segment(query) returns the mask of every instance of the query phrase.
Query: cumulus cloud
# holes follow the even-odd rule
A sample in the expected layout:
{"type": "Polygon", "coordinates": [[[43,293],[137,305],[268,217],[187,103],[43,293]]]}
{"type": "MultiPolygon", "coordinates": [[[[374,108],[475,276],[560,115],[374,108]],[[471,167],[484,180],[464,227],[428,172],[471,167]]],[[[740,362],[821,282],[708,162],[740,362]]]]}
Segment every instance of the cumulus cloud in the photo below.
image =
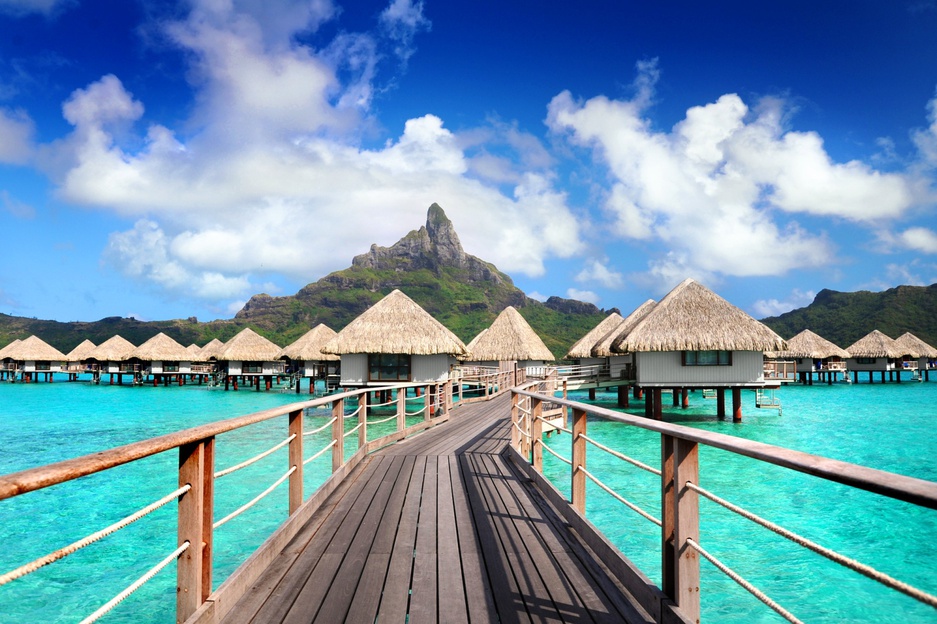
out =
{"type": "Polygon", "coordinates": [[[900,234],[898,238],[901,244],[910,249],[921,252],[931,254],[937,253],[937,233],[928,228],[920,227],[914,227],[906,230],[900,234]]]}
{"type": "Polygon", "coordinates": [[[611,269],[607,265],[608,260],[601,261],[593,259],[576,275],[575,280],[581,283],[597,283],[606,288],[616,289],[621,288],[624,282],[622,274],[611,269]]]}
{"type": "Polygon", "coordinates": [[[656,62],[640,65],[633,100],[612,100],[603,96],[577,102],[569,92],[560,93],[549,104],[547,123],[552,130],[593,151],[595,159],[608,168],[612,178],[604,206],[613,220],[615,233],[625,239],[663,241],[671,256],[654,259],[650,271],[666,275],[677,267],[695,267],[697,272],[712,275],[757,276],[780,275],[797,268],[821,266],[832,258],[834,251],[827,237],[809,231],[794,221],[793,215],[831,216],[859,223],[872,224],[904,215],[919,200],[917,183],[907,175],[879,172],[860,162],[837,163],[824,151],[822,139],[815,133],[786,130],[784,102],[776,98],[765,98],[752,111],[737,94],[722,95],[716,102],[688,109],[686,116],[667,133],[654,130],[647,114],[658,73],[656,62]]]}
{"type": "Polygon", "coordinates": [[[25,111],[4,108],[0,108],[0,163],[13,164],[24,164],[30,160],[34,150],[33,138],[34,130],[34,123],[25,111]]]}
{"type": "Polygon", "coordinates": [[[787,298],[783,301],[776,299],[764,299],[756,301],[753,305],[753,310],[758,318],[777,316],[795,309],[807,306],[812,303],[816,296],[815,291],[803,291],[794,288],[787,298]]]}
{"type": "Polygon", "coordinates": [[[582,290],[574,288],[569,288],[566,292],[568,298],[594,304],[598,304],[600,297],[595,292],[587,290],[582,290]]]}

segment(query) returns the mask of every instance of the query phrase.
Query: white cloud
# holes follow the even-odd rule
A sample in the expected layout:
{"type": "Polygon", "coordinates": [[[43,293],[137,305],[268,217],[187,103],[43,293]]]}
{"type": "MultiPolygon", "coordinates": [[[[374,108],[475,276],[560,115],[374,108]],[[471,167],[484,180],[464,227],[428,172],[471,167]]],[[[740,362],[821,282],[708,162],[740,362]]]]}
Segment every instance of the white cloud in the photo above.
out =
{"type": "Polygon", "coordinates": [[[802,291],[795,288],[783,302],[777,299],[758,300],[753,305],[753,310],[758,318],[777,316],[795,309],[807,306],[815,299],[816,293],[812,291],[802,291]]]}
{"type": "Polygon", "coordinates": [[[914,227],[906,230],[899,235],[899,241],[907,248],[924,253],[933,254],[937,253],[937,233],[930,229],[922,227],[914,227]]]}
{"type": "Polygon", "coordinates": [[[31,119],[25,111],[0,108],[0,163],[15,164],[25,164],[32,156],[34,149],[33,141],[34,125],[31,119]]]}
{"type": "Polygon", "coordinates": [[[536,291],[528,293],[527,292],[527,296],[532,299],[542,302],[545,302],[549,297],[540,293],[536,291]]]}
{"type": "Polygon", "coordinates": [[[569,288],[567,291],[567,297],[572,299],[594,304],[598,304],[600,297],[595,292],[587,290],[582,290],[574,288],[569,288]]]}
{"type": "Polygon", "coordinates": [[[431,23],[423,14],[423,1],[412,2],[412,0],[392,0],[380,15],[380,22],[390,37],[396,42],[395,53],[402,62],[406,63],[415,51],[413,41],[416,34],[431,28],[431,23]]]}
{"type": "Polygon", "coordinates": [[[593,149],[596,160],[607,166],[612,176],[605,207],[614,222],[614,232],[624,238],[662,242],[672,255],[652,261],[652,272],[665,275],[678,266],[695,269],[698,274],[748,276],[780,275],[798,268],[823,266],[835,253],[827,237],[810,232],[789,217],[794,213],[837,217],[868,225],[901,216],[921,200],[918,181],[907,175],[879,172],[860,162],[836,163],[830,158],[817,134],[788,131],[783,127],[784,109],[781,100],[765,98],[753,112],[736,94],[723,95],[715,102],[689,109],[684,119],[669,132],[655,131],[646,115],[658,73],[654,62],[640,67],[633,100],[611,100],[602,96],[576,102],[568,91],[557,95],[549,105],[547,123],[553,131],[569,138],[574,144],[593,149]]]}
{"type": "Polygon", "coordinates": [[[36,209],[30,205],[20,201],[15,198],[6,190],[0,190],[0,207],[6,212],[17,218],[24,219],[33,219],[36,215],[36,209]]]}
{"type": "Polygon", "coordinates": [[[614,289],[621,288],[624,282],[622,274],[611,269],[607,265],[608,260],[602,261],[593,259],[576,275],[575,280],[581,283],[597,283],[607,288],[614,289]]]}
{"type": "Polygon", "coordinates": [[[917,130],[911,134],[923,162],[928,167],[937,167],[937,95],[927,103],[927,118],[930,124],[927,128],[917,130]]]}

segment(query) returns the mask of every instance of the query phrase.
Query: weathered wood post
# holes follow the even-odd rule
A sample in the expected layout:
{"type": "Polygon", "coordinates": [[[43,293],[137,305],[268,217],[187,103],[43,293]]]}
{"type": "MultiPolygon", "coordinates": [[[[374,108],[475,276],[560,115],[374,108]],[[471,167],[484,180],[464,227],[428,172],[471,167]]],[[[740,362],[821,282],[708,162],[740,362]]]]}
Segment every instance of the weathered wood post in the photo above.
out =
{"type": "Polygon", "coordinates": [[[512,423],[511,432],[511,443],[512,447],[519,451],[521,450],[520,443],[520,437],[518,419],[519,410],[518,408],[520,396],[514,392],[512,392],[511,403],[511,419],[512,423]]]}
{"type": "Polygon", "coordinates": [[[289,477],[289,501],[288,512],[291,516],[303,502],[303,427],[304,421],[302,409],[289,412],[289,420],[288,433],[295,436],[288,444],[288,469],[297,468],[289,477]]]}
{"type": "Polygon", "coordinates": [[[581,513],[585,514],[586,482],[586,476],[579,467],[586,468],[586,441],[581,437],[587,433],[587,413],[581,409],[573,408],[572,413],[573,420],[572,425],[571,481],[571,505],[581,513]]]}
{"type": "Polygon", "coordinates": [[[424,391],[424,421],[428,421],[432,418],[433,414],[433,398],[431,394],[432,386],[426,384],[424,391]]]}
{"type": "Polygon", "coordinates": [[[344,399],[338,399],[332,402],[332,415],[334,419],[331,430],[333,440],[336,442],[332,449],[332,473],[336,472],[343,464],[344,446],[344,399]]]}
{"type": "Polygon", "coordinates": [[[732,387],[733,419],[733,423],[742,423],[742,412],[741,391],[741,387],[732,387]]]}
{"type": "Polygon", "coordinates": [[[358,432],[358,448],[361,448],[367,444],[367,423],[368,401],[368,392],[363,392],[358,397],[359,401],[358,420],[359,427],[358,432]]]}
{"type": "Polygon", "coordinates": [[[406,394],[407,390],[404,386],[403,388],[398,388],[397,393],[397,417],[396,421],[397,427],[397,431],[403,431],[406,427],[406,394]]]}
{"type": "Polygon", "coordinates": [[[542,473],[543,469],[542,429],[542,400],[538,398],[533,398],[531,406],[531,441],[532,451],[531,462],[535,470],[542,473]]]}
{"type": "Polygon", "coordinates": [[[180,487],[190,485],[191,489],[180,497],[178,505],[178,522],[177,533],[179,546],[188,541],[190,546],[179,558],[177,564],[177,621],[184,621],[195,612],[211,592],[212,567],[211,562],[213,506],[214,438],[199,441],[179,447],[179,467],[178,482],[180,487]]]}
{"type": "Polygon", "coordinates": [[[687,544],[687,538],[699,542],[698,505],[698,495],[686,486],[687,482],[698,483],[698,444],[662,434],[662,589],[676,604],[684,616],[691,622],[700,622],[700,569],[698,552],[687,544]]]}

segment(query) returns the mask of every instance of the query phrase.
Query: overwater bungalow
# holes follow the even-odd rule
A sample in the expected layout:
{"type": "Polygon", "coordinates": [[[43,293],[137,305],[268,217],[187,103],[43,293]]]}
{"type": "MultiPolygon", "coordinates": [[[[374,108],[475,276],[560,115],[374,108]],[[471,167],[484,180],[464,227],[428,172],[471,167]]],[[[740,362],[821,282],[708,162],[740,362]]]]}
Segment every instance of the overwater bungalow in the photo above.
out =
{"type": "Polygon", "coordinates": [[[763,355],[765,351],[777,351],[786,348],[786,342],[769,328],[692,279],[688,279],[675,288],[650,310],[622,340],[613,342],[612,352],[635,354],[636,384],[647,391],[646,408],[648,415],[659,419],[661,414],[661,393],[664,388],[682,392],[685,398],[687,389],[715,390],[720,417],[725,414],[724,390],[731,389],[733,401],[733,420],[742,421],[741,389],[756,390],[756,405],[773,406],[774,402],[764,402],[764,389],[778,387],[776,382],[765,381],[763,355]]]}
{"type": "Polygon", "coordinates": [[[0,347],[0,380],[6,379],[13,380],[15,375],[16,369],[12,359],[5,354],[22,341],[19,339],[15,339],[1,349],[0,347]]]}
{"type": "Polygon", "coordinates": [[[394,382],[413,382],[431,384],[447,384],[458,357],[467,355],[466,346],[457,336],[399,290],[394,290],[355,319],[322,348],[323,352],[339,355],[341,359],[341,387],[355,387],[382,385],[394,382]]]}
{"type": "Polygon", "coordinates": [[[79,374],[91,372],[91,366],[87,362],[88,355],[94,350],[96,346],[92,341],[85,339],[80,343],[66,355],[66,364],[69,381],[76,381],[79,374]]]}
{"type": "Polygon", "coordinates": [[[210,341],[200,348],[199,352],[200,360],[203,361],[214,361],[218,359],[218,356],[226,344],[220,340],[216,338],[210,341]]]}
{"type": "Polygon", "coordinates": [[[27,382],[38,381],[41,375],[47,381],[52,381],[52,375],[57,372],[62,372],[66,367],[66,356],[62,353],[36,336],[32,335],[27,338],[10,344],[3,352],[3,358],[9,379],[14,380],[18,372],[21,381],[27,382]]]}
{"type": "Polygon", "coordinates": [[[216,356],[220,373],[224,375],[226,391],[233,382],[234,390],[238,390],[239,381],[254,385],[256,390],[260,389],[261,379],[265,384],[267,391],[273,386],[274,379],[285,372],[284,361],[276,359],[281,347],[261,336],[249,328],[245,328],[225,343],[216,356]]]}
{"type": "Polygon", "coordinates": [[[604,319],[600,323],[581,338],[569,349],[564,359],[573,361],[577,366],[604,369],[607,375],[606,358],[593,355],[594,347],[605,338],[614,334],[616,329],[626,320],[620,314],[613,312],[604,319]]]}
{"type": "Polygon", "coordinates": [[[853,374],[853,379],[858,382],[860,372],[868,372],[868,383],[874,383],[874,373],[879,371],[882,384],[886,382],[886,375],[888,380],[900,382],[900,368],[896,368],[903,355],[902,350],[896,345],[894,340],[878,330],[874,330],[845,349],[849,355],[847,362],[847,369],[853,374]]]}
{"type": "Polygon", "coordinates": [[[109,374],[109,381],[113,384],[116,375],[118,385],[123,384],[123,375],[128,374],[134,379],[139,369],[139,364],[131,360],[131,355],[136,346],[119,335],[115,335],[87,353],[86,360],[91,366],[93,377],[93,383],[99,384],[103,373],[109,374]]]}
{"type": "Polygon", "coordinates": [[[142,383],[146,378],[152,377],[154,387],[162,382],[166,385],[174,381],[180,385],[184,383],[185,377],[191,374],[191,357],[189,351],[174,339],[160,332],[136,348],[131,354],[131,359],[139,360],[141,365],[135,379],[136,383],[142,383]]]}
{"type": "Polygon", "coordinates": [[[914,379],[921,380],[923,370],[923,380],[929,381],[929,371],[931,367],[931,363],[937,360],[937,349],[922,340],[910,332],[906,332],[894,340],[896,345],[903,352],[902,359],[902,369],[911,371],[914,379]]]}
{"type": "Polygon", "coordinates": [[[527,376],[543,376],[546,363],[554,361],[555,357],[542,340],[513,306],[508,306],[498,316],[489,328],[480,332],[472,342],[466,365],[475,365],[504,370],[525,369],[527,376]]]}
{"type": "Polygon", "coordinates": [[[309,394],[314,394],[316,380],[323,380],[326,390],[332,389],[338,385],[340,356],[322,351],[322,347],[338,335],[335,331],[323,324],[319,324],[292,343],[281,349],[277,355],[278,359],[288,360],[290,364],[290,373],[295,384],[296,393],[300,392],[301,379],[308,379],[309,394]]]}
{"type": "Polygon", "coordinates": [[[845,350],[807,328],[787,341],[788,345],[787,350],[779,353],[784,357],[793,359],[796,367],[795,371],[801,383],[813,385],[815,375],[821,381],[831,384],[836,381],[838,375],[842,375],[844,380],[848,380],[847,366],[846,361],[849,357],[849,353],[845,350]]]}

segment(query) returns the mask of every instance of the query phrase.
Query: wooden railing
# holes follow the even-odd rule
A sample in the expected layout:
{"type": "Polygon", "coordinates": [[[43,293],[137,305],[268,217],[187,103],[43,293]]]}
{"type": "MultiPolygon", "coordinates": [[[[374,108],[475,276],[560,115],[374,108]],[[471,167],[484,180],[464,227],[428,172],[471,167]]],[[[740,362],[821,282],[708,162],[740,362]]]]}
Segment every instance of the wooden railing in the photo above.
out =
{"type": "MultiPolygon", "coordinates": [[[[699,546],[699,497],[704,496],[800,545],[937,609],[937,597],[912,587],[860,563],[847,558],[731,505],[699,486],[699,445],[704,445],[930,509],[937,509],[937,483],[900,475],[745,439],[644,418],[555,397],[552,388],[542,388],[532,383],[512,389],[512,455],[530,468],[531,477],[539,481],[573,526],[585,521],[587,479],[592,480],[615,498],[661,528],[662,589],[666,600],[648,589],[647,579],[636,567],[629,587],[648,612],[661,613],[670,599],[675,605],[679,616],[690,622],[700,622],[700,558],[705,558],[727,574],[731,571],[699,546]],[[628,501],[589,472],[587,445],[608,453],[660,477],[661,519],[656,518],[628,501]],[[589,418],[599,418],[660,433],[662,458],[658,467],[648,466],[603,445],[588,437],[587,424],[589,418]],[[568,460],[543,443],[543,405],[549,403],[565,406],[571,413],[569,425],[563,430],[571,435],[571,450],[568,460]],[[567,501],[542,477],[544,449],[557,455],[558,459],[570,465],[570,497],[567,501]]],[[[800,621],[742,579],[732,577],[735,581],[791,622],[800,621]]]]}
{"type": "Polygon", "coordinates": [[[452,389],[460,403],[469,403],[488,400],[508,390],[519,383],[526,381],[525,369],[509,370],[500,370],[495,368],[477,367],[463,368],[452,389]]]}
{"type": "MultiPolygon", "coordinates": [[[[175,559],[177,563],[176,620],[182,622],[195,615],[209,620],[222,617],[233,605],[240,591],[254,582],[271,550],[283,546],[311,512],[313,499],[319,500],[333,490],[344,476],[369,453],[376,449],[448,420],[453,399],[449,382],[436,384],[399,384],[367,388],[291,404],[205,425],[37,468],[0,476],[0,501],[59,484],[74,484],[76,479],[172,450],[178,450],[178,490],[164,498],[160,506],[178,496],[178,549],[159,565],[165,566],[175,559]],[[212,593],[213,531],[267,494],[288,480],[288,518],[249,560],[257,565],[243,565],[212,593]],[[214,490],[217,479],[264,457],[284,446],[288,446],[288,472],[265,492],[223,519],[215,521],[214,490]],[[215,472],[215,456],[222,448],[222,435],[284,416],[285,441],[238,466],[215,472]],[[309,458],[304,458],[303,437],[312,433],[304,431],[304,410],[329,407],[332,417],[322,429],[330,429],[331,442],[309,458]],[[367,428],[378,423],[368,419],[368,396],[376,391],[391,399],[382,405],[395,407],[393,413],[379,422],[395,420],[394,432],[368,441],[367,428]],[[332,475],[308,500],[303,493],[303,467],[307,463],[330,450],[332,475]],[[345,439],[357,433],[357,451],[349,458],[344,457],[345,439]],[[358,425],[345,432],[345,420],[356,419],[358,425]],[[347,401],[358,402],[351,414],[346,414],[347,401]],[[421,417],[421,422],[407,426],[407,417],[421,417]],[[407,396],[407,389],[419,388],[417,396],[407,396]],[[408,412],[408,404],[419,403],[419,408],[408,412]]],[[[84,546],[77,542],[0,576],[0,585],[11,582],[84,546]]],[[[90,621],[107,611],[103,606],[90,621]]],[[[99,539],[91,535],[80,542],[99,539]]],[[[120,595],[110,602],[119,603],[120,595]]]]}

